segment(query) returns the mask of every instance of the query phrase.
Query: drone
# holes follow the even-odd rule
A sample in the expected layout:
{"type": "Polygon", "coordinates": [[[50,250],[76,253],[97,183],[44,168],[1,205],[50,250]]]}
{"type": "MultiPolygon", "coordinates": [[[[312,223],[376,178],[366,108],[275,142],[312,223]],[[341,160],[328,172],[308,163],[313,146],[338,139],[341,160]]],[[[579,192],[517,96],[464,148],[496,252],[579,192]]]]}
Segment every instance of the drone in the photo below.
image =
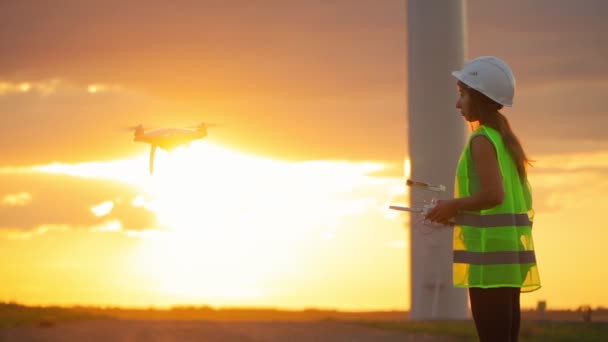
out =
{"type": "MultiPolygon", "coordinates": [[[[398,205],[390,205],[389,209],[408,212],[415,214],[420,218],[421,216],[422,218],[421,222],[423,226],[431,227],[432,229],[443,226],[453,226],[453,222],[449,222],[448,224],[440,224],[426,221],[425,216],[437,205],[438,197],[446,192],[446,187],[441,184],[435,184],[407,179],[406,184],[409,187],[427,191],[432,193],[432,198],[421,205],[410,207],[398,205]]],[[[432,233],[432,230],[426,230],[426,233],[432,233]]]]}
{"type": "Polygon", "coordinates": [[[207,136],[207,128],[211,126],[208,124],[202,123],[194,129],[184,128],[165,128],[145,131],[143,125],[139,125],[131,128],[134,132],[134,141],[148,143],[151,145],[149,162],[149,170],[150,174],[153,174],[154,168],[154,158],[157,146],[166,151],[171,151],[179,146],[189,145],[192,141],[202,139],[207,136]]]}
{"type": "Polygon", "coordinates": [[[433,209],[436,204],[437,199],[436,197],[437,195],[446,191],[446,187],[441,184],[432,184],[424,182],[409,179],[406,181],[406,185],[413,188],[418,188],[424,190],[429,191],[435,194],[429,203],[424,204],[423,206],[417,207],[409,207],[394,205],[390,205],[389,208],[394,210],[405,211],[415,213],[419,213],[425,215],[433,209]]]}

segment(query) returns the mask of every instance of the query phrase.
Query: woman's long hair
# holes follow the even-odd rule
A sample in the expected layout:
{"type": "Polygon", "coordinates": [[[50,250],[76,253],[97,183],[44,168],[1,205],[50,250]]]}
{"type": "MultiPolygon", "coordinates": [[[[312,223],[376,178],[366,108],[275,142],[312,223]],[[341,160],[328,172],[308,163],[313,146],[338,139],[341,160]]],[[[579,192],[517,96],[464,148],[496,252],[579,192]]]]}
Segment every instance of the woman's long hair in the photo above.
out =
{"type": "Polygon", "coordinates": [[[515,162],[521,182],[524,182],[527,177],[526,166],[531,164],[519,140],[512,130],[506,117],[498,111],[504,107],[478,91],[469,87],[463,83],[459,82],[460,87],[469,93],[471,101],[471,108],[473,116],[482,124],[495,129],[499,132],[507,149],[515,162]]]}

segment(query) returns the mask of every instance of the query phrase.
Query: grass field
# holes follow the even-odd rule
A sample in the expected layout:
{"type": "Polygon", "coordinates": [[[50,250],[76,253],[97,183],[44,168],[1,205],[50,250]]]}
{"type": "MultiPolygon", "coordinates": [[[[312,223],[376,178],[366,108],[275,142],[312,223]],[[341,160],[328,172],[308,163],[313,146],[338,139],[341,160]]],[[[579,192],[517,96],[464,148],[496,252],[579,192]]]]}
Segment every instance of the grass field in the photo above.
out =
{"type": "MultiPolygon", "coordinates": [[[[477,341],[474,325],[472,321],[410,321],[395,318],[403,317],[404,312],[377,313],[373,315],[369,313],[343,313],[336,311],[306,310],[297,312],[265,309],[238,309],[216,310],[208,308],[181,308],[165,310],[155,309],[124,309],[41,307],[31,307],[10,303],[0,303],[0,328],[8,328],[18,326],[31,325],[51,327],[62,322],[80,320],[111,318],[133,320],[181,320],[242,321],[250,320],[267,321],[311,321],[334,320],[345,321],[378,329],[402,331],[452,337],[460,341],[477,341]]],[[[542,321],[538,320],[523,319],[520,335],[520,342],[541,341],[608,341],[608,322],[594,322],[551,320],[542,321]]]]}
{"type": "MultiPolygon", "coordinates": [[[[608,341],[608,323],[602,322],[591,323],[579,322],[547,321],[531,321],[523,320],[520,332],[520,342],[543,341],[582,341],[592,341],[603,342],[608,341]]],[[[366,322],[362,324],[382,329],[388,329],[401,330],[412,332],[453,337],[461,341],[477,341],[477,337],[473,321],[428,321],[424,322],[412,321],[405,322],[366,322]]]]}
{"type": "Polygon", "coordinates": [[[34,325],[49,326],[59,322],[97,318],[104,318],[104,315],[98,315],[82,310],[70,308],[70,309],[58,307],[30,307],[9,303],[0,303],[0,328],[12,327],[22,325],[34,325]]]}

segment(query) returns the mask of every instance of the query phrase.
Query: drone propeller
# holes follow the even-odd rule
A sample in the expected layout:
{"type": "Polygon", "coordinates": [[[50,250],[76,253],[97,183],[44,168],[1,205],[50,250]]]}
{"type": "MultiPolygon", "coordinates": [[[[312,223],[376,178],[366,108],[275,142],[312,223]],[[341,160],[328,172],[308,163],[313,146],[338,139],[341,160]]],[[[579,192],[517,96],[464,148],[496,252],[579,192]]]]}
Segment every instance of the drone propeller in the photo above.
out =
{"type": "Polygon", "coordinates": [[[144,130],[144,126],[146,130],[150,129],[150,127],[146,125],[141,124],[137,124],[139,125],[125,126],[120,127],[120,130],[129,132],[133,132],[139,130],[144,130]]]}
{"type": "Polygon", "coordinates": [[[131,130],[129,131],[139,130],[143,130],[144,128],[145,127],[141,124],[137,124],[139,125],[132,126],[128,126],[127,129],[131,130]]]}
{"type": "Polygon", "coordinates": [[[188,128],[193,129],[198,129],[202,127],[209,128],[215,128],[223,126],[221,124],[213,123],[202,122],[197,125],[193,125],[188,127],[188,128]]]}

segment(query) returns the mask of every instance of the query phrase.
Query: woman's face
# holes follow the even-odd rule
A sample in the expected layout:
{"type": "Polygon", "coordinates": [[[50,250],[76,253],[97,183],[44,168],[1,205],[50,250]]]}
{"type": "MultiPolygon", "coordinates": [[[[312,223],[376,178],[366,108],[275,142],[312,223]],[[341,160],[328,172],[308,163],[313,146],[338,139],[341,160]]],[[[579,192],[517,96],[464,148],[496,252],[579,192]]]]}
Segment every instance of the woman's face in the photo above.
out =
{"type": "Polygon", "coordinates": [[[470,122],[477,121],[472,112],[471,108],[471,104],[472,100],[471,99],[470,92],[465,89],[459,85],[458,88],[459,96],[456,104],[456,108],[460,110],[461,115],[465,118],[465,120],[470,122]]]}

